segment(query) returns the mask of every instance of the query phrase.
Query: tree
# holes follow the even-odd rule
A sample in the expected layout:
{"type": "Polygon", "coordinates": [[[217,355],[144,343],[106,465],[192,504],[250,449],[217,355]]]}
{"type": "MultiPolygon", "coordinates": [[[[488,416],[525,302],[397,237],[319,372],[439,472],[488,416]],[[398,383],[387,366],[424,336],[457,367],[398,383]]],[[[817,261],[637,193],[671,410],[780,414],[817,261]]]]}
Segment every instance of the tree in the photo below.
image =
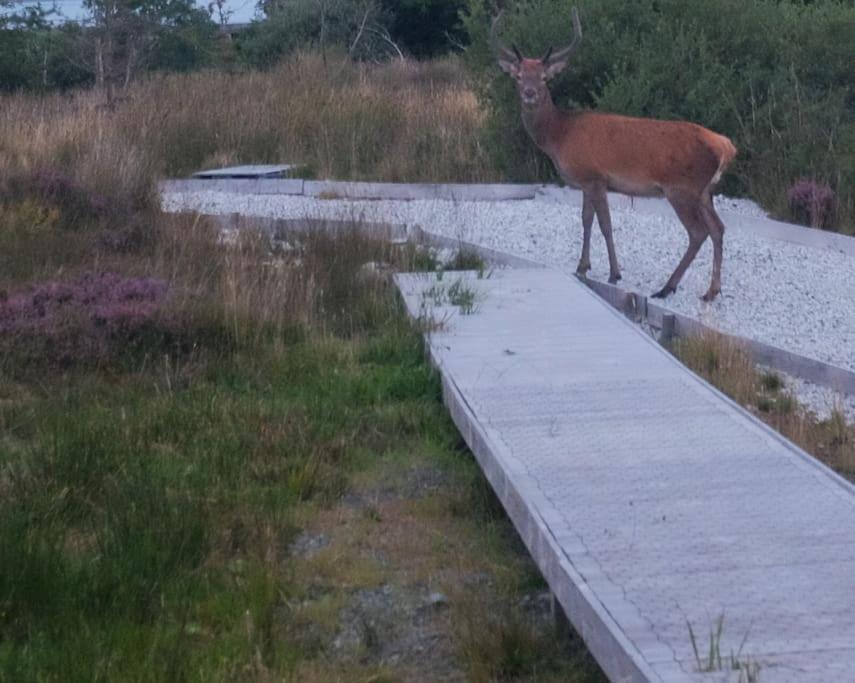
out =
{"type": "Polygon", "coordinates": [[[465,40],[466,34],[461,22],[461,13],[466,5],[465,0],[381,0],[381,4],[394,18],[390,26],[391,34],[396,42],[404,46],[413,55],[420,58],[434,57],[462,44],[465,40]]]}
{"type": "Polygon", "coordinates": [[[403,53],[390,34],[389,27],[392,17],[379,0],[260,0],[259,8],[268,18],[264,21],[255,23],[251,29],[241,35],[238,47],[244,60],[256,66],[268,66],[295,49],[305,46],[318,46],[326,59],[328,47],[335,46],[357,59],[378,59],[394,55],[402,57],[403,53]]]}
{"type": "Polygon", "coordinates": [[[215,29],[209,15],[195,6],[193,0],[83,0],[91,15],[92,28],[83,34],[92,40],[94,64],[93,68],[96,86],[103,90],[108,106],[113,106],[117,91],[125,89],[135,74],[144,66],[157,61],[158,53],[162,48],[172,45],[173,56],[181,54],[181,48],[193,49],[191,44],[176,45],[176,39],[182,32],[192,34],[188,29],[215,29]]]}
{"type": "Polygon", "coordinates": [[[47,30],[49,17],[53,10],[46,10],[39,2],[24,6],[12,0],[0,0],[0,90],[11,90],[27,87],[34,87],[42,80],[46,80],[46,67],[48,58],[42,35],[47,30]]]}

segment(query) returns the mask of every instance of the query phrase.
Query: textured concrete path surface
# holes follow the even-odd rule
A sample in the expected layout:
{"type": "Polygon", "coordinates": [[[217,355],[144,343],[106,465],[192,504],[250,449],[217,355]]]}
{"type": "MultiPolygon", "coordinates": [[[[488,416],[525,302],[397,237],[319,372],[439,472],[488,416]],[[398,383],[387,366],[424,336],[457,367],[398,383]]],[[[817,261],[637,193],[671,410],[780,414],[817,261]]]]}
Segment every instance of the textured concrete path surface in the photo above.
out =
{"type": "Polygon", "coordinates": [[[565,611],[612,681],[749,680],[747,669],[731,670],[730,653],[740,651],[741,664],[759,665],[759,681],[855,681],[855,488],[769,429],[697,377],[571,277],[551,269],[499,270],[486,279],[464,274],[464,287],[477,291],[475,312],[465,315],[447,299],[458,275],[399,275],[397,281],[411,314],[444,322],[428,334],[430,355],[442,374],[445,399],[456,422],[565,611]],[[692,625],[702,659],[709,650],[709,632],[722,616],[722,671],[699,674],[688,627],[692,625]]]}

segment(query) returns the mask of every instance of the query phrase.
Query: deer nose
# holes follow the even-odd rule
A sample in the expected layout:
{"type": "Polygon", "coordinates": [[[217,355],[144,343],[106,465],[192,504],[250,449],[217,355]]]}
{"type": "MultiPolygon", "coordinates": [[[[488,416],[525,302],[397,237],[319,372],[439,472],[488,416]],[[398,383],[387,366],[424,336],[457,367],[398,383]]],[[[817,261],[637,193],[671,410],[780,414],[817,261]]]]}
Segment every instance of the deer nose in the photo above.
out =
{"type": "Polygon", "coordinates": [[[528,100],[532,100],[536,98],[537,92],[534,88],[525,88],[523,91],[523,97],[528,100]]]}

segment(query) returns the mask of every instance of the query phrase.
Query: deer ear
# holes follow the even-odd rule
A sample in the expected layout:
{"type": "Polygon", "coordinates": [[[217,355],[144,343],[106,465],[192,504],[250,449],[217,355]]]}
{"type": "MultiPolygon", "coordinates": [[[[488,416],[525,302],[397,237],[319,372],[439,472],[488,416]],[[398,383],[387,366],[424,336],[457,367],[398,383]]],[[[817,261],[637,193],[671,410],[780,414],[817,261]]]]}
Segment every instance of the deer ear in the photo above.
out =
{"type": "Polygon", "coordinates": [[[509,59],[500,58],[498,61],[499,67],[506,73],[514,77],[518,76],[519,70],[519,64],[517,61],[513,61],[509,59]]]}
{"type": "Polygon", "coordinates": [[[544,75],[548,79],[550,79],[557,75],[567,67],[569,60],[567,59],[560,59],[555,61],[545,63],[544,75]]]}

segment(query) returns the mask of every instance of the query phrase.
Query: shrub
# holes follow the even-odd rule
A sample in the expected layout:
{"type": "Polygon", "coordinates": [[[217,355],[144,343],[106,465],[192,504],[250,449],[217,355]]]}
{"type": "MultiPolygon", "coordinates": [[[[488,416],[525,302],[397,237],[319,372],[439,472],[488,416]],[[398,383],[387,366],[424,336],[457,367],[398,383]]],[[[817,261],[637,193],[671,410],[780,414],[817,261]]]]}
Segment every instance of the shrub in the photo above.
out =
{"type": "Polygon", "coordinates": [[[65,172],[56,168],[47,167],[13,177],[9,182],[7,192],[12,197],[34,199],[46,206],[56,210],[58,217],[58,223],[61,227],[70,228],[78,227],[89,220],[103,217],[107,210],[107,201],[104,196],[85,187],[78,181],[65,172]]]}
{"type": "Polygon", "coordinates": [[[824,227],[830,218],[834,203],[835,195],[831,188],[824,184],[813,179],[801,178],[788,189],[788,197],[792,214],[803,222],[807,222],[811,227],[820,228],[824,227]]]}
{"type": "Polygon", "coordinates": [[[68,175],[57,169],[50,168],[40,170],[31,175],[31,180],[34,191],[39,192],[46,199],[55,201],[58,205],[99,214],[103,213],[106,208],[106,201],[103,196],[89,192],[68,175]]]}
{"type": "MultiPolygon", "coordinates": [[[[855,22],[855,7],[830,0],[807,3],[729,0],[712,3],[701,0],[545,0],[535,3],[520,3],[503,19],[502,34],[507,43],[515,42],[525,55],[541,55],[552,46],[568,44],[572,36],[571,7],[578,4],[584,31],[582,47],[567,70],[550,85],[558,106],[592,108],[632,115],[693,121],[732,137],[740,154],[723,179],[721,189],[731,194],[749,194],[775,214],[791,218],[787,190],[794,178],[805,176],[828,179],[837,201],[827,217],[841,228],[855,224],[855,77],[850,65],[855,62],[855,42],[846,37],[855,22]]],[[[512,179],[551,178],[555,175],[547,159],[535,151],[520,124],[517,97],[510,79],[500,72],[487,45],[488,13],[480,0],[471,0],[465,23],[474,42],[467,59],[478,74],[491,116],[485,132],[494,160],[512,179]]]]}
{"type": "Polygon", "coordinates": [[[136,352],[161,352],[178,339],[179,325],[176,319],[163,313],[169,287],[165,280],[153,278],[128,278],[112,273],[88,273],[69,281],[54,280],[40,283],[25,290],[6,295],[0,303],[0,348],[7,359],[19,367],[31,365],[66,367],[83,364],[103,364],[136,352]]]}

